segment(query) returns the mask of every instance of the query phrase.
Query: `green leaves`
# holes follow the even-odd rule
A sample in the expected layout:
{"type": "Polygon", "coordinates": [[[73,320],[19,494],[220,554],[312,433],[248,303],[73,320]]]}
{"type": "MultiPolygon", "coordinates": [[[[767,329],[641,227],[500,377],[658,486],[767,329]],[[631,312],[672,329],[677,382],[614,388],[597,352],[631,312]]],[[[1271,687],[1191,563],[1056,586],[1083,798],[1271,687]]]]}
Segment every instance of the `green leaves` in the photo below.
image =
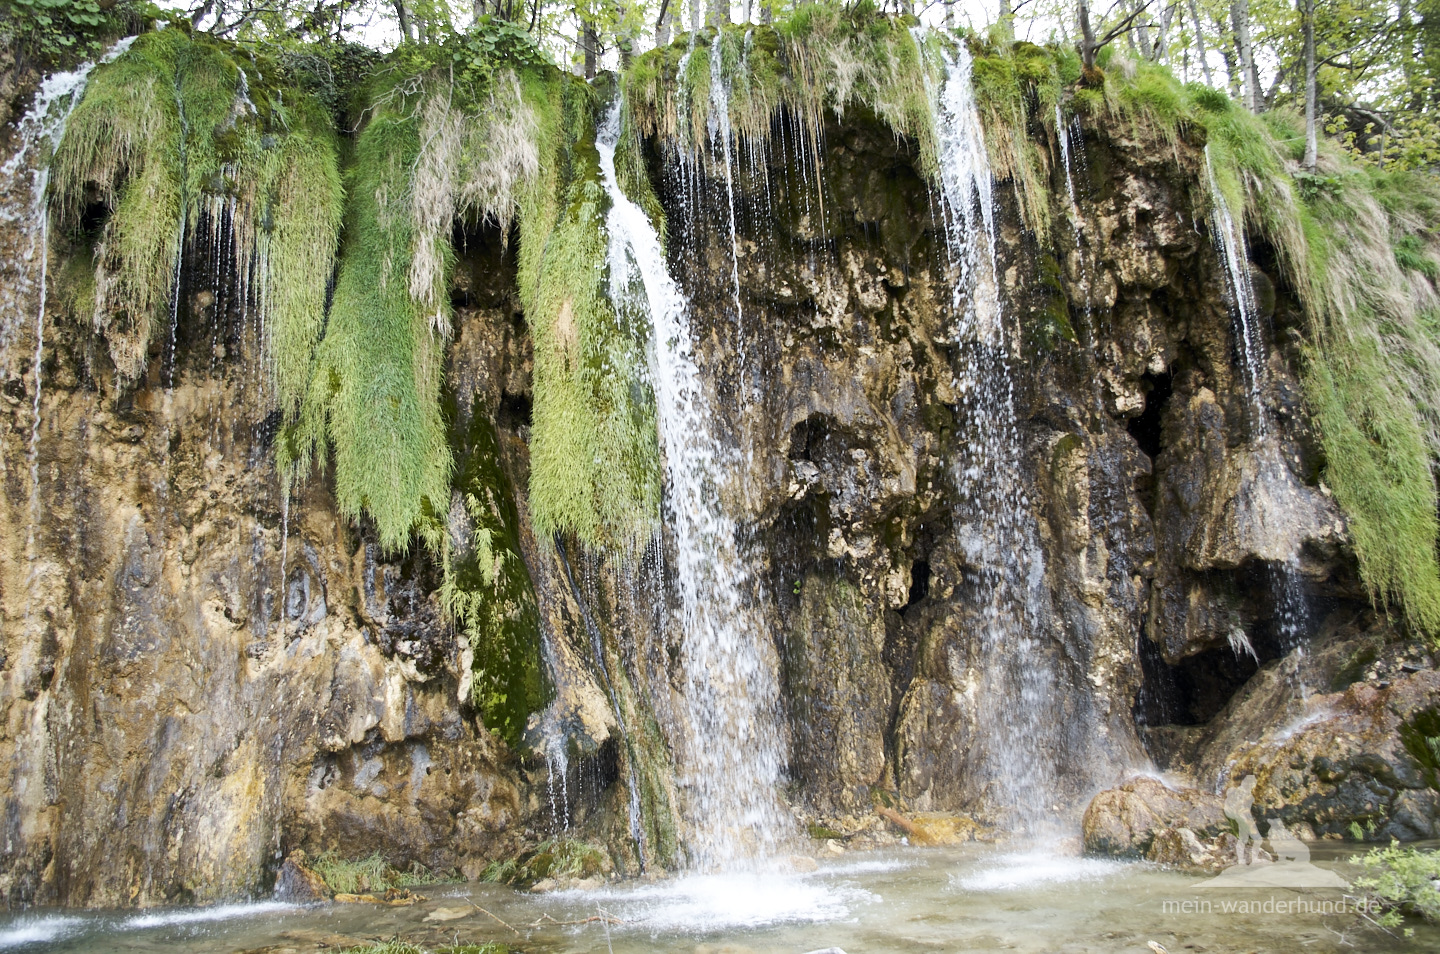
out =
{"type": "Polygon", "coordinates": [[[129,5],[124,3],[114,6],[108,14],[96,0],[3,0],[0,4],[0,21],[8,21],[2,29],[43,58],[52,61],[77,54],[87,56],[98,52],[100,45],[100,32],[129,5]]]}

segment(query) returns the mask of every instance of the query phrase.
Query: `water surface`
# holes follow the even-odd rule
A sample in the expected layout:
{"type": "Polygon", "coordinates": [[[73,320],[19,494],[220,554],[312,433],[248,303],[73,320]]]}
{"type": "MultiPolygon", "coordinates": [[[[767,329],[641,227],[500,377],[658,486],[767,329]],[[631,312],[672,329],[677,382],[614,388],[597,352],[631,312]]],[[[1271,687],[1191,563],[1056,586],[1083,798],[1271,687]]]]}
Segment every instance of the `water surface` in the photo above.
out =
{"type": "MultiPolygon", "coordinates": [[[[1440,950],[1440,928],[1416,923],[1414,938],[1384,935],[1347,911],[1344,891],[1325,889],[1245,888],[1219,890],[1199,888],[1205,878],[1146,865],[1070,856],[1058,851],[972,845],[958,848],[852,852],[822,861],[817,872],[697,875],[538,895],[490,885],[445,885],[422,889],[430,900],[405,909],[356,905],[288,906],[271,902],[121,913],[22,914],[0,922],[0,950],[62,952],[308,953],[398,936],[423,945],[500,941],[534,954],[661,952],[679,954],[799,954],[835,945],[848,952],[1014,951],[1019,952],[1151,952],[1150,941],[1172,952],[1413,952],[1440,950]]],[[[1359,873],[1341,849],[1315,845],[1311,860],[1349,880],[1359,873]]]]}

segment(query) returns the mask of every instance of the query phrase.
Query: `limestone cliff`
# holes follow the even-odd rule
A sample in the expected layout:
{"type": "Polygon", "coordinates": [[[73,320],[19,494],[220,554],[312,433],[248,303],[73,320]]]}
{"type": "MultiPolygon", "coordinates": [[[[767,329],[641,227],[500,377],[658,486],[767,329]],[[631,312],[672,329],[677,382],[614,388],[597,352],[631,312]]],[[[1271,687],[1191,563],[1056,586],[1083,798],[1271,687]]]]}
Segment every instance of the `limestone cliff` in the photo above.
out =
{"type": "MultiPolygon", "coordinates": [[[[1338,660],[1391,635],[1360,582],[1344,517],[1319,479],[1323,460],[1299,391],[1305,312],[1264,236],[1253,235],[1251,269],[1263,317],[1265,441],[1250,411],[1224,267],[1207,229],[1202,135],[1172,139],[1085,121],[1069,166],[1051,127],[1016,130],[1045,156],[1049,233],[1037,233],[1011,178],[996,183],[999,293],[1010,336],[1024,523],[1036,542],[1032,662],[1053,678],[1045,699],[998,699],[977,690],[987,676],[973,500],[961,499],[951,465],[975,432],[948,307],[954,282],[920,146],[861,110],[824,116],[809,156],[779,135],[752,149],[731,182],[652,135],[638,157],[669,227],[670,267],[686,291],[709,398],[744,466],[721,488],[759,585],[752,595],[779,656],[792,808],[850,830],[876,826],[875,800],[995,819],[1008,794],[983,770],[995,707],[1035,706],[1058,813],[1076,819],[1092,793],[1158,761],[1212,788],[1249,737],[1285,722],[1289,696],[1258,702],[1283,656],[1273,577],[1294,561],[1316,644],[1338,660]]],[[[479,518],[521,563],[497,624],[544,663],[526,726],[486,724],[473,691],[475,650],[441,605],[441,570],[425,546],[387,554],[373,525],[341,516],[330,470],[285,492],[273,459],[281,416],[261,400],[260,339],[243,306],[208,285],[204,248],[185,257],[172,341],[155,340],[142,378],[128,383],[88,323],[53,286],[39,367],[28,323],[4,352],[0,537],[0,749],[6,765],[0,880],[10,904],[122,905],[205,900],[263,891],[292,847],[478,875],[485,864],[568,825],[605,841],[625,869],[682,864],[677,783],[685,633],[673,622],[674,541],[662,530],[648,546],[596,554],[569,537],[536,538],[528,503],[536,347],[518,289],[515,237],[492,222],[463,224],[448,288],[455,324],[444,355],[444,403],[457,472],[476,454],[495,464],[472,480],[488,494],[473,512],[458,495],[446,520],[461,540],[479,518]]],[[[1389,778],[1358,757],[1382,749],[1402,776],[1420,778],[1384,717],[1347,749],[1343,769],[1296,755],[1319,779],[1389,778]]],[[[1374,691],[1406,696],[1405,720],[1435,704],[1433,679],[1367,690],[1362,672],[1342,703],[1363,714],[1374,691]]],[[[1392,794],[1376,820],[1404,813],[1413,836],[1434,834],[1436,798],[1392,794]]],[[[0,257],[19,260],[26,233],[0,222],[0,257]]]]}

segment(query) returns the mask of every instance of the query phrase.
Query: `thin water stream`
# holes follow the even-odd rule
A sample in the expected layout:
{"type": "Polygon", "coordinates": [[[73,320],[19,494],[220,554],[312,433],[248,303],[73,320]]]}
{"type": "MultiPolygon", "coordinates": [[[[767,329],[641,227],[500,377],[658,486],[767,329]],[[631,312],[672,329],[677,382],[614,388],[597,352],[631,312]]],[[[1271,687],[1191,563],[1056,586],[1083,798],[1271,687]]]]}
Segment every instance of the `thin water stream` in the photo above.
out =
{"type": "MultiPolygon", "coordinates": [[[[1211,201],[1211,233],[1217,254],[1224,265],[1228,299],[1231,309],[1246,392],[1252,442],[1272,481],[1286,468],[1270,426],[1262,395],[1266,378],[1266,347],[1252,278],[1244,229],[1220,189],[1207,146],[1205,151],[1206,175],[1211,201]]],[[[1302,710],[1308,705],[1309,690],[1301,673],[1311,624],[1297,552],[1269,566],[1269,581],[1274,610],[1275,637],[1287,660],[1296,698],[1302,710]]]]}
{"type": "Polygon", "coordinates": [[[993,179],[971,80],[971,56],[962,42],[946,57],[944,81],[932,93],[946,253],[953,273],[951,317],[956,352],[953,382],[965,431],[951,464],[958,500],[964,502],[955,514],[959,549],[963,554],[966,603],[975,608],[980,654],[963,668],[951,661],[955,684],[975,686],[978,755],[988,801],[1009,812],[1006,824],[1034,831],[1053,818],[1056,782],[1052,760],[1045,751],[1046,726],[1057,725],[1056,688],[1062,679],[1042,644],[1050,600],[1021,462],[1022,444],[1011,366],[1011,342],[998,287],[993,179]]]}
{"type": "Polygon", "coordinates": [[[597,144],[603,181],[612,203],[607,221],[611,294],[621,311],[645,313],[652,330],[649,360],[665,467],[665,519],[674,536],[685,680],[680,782],[688,805],[688,847],[697,866],[710,869],[773,853],[784,838],[786,826],[777,795],[783,765],[776,652],[752,611],[759,589],[736,539],[736,525],[725,504],[726,482],[737,469],[736,452],[712,431],[715,421],[692,343],[688,300],[670,275],[658,234],[644,212],[618,188],[614,155],[621,132],[621,107],[617,101],[599,130],[597,144]]]}
{"type": "MultiPolygon", "coordinates": [[[[1362,922],[1340,888],[1205,888],[1206,877],[1166,870],[1147,864],[1097,860],[1069,855],[1062,846],[1018,853],[1007,847],[973,844],[949,849],[903,849],[828,857],[809,873],[710,874],[537,895],[487,884],[438,885],[422,889],[428,900],[410,907],[340,904],[294,907],[265,903],[131,913],[21,914],[0,923],[0,950],[90,954],[109,952],[208,954],[314,954],[343,945],[398,938],[421,945],[502,942],[528,954],[576,954],[596,952],[674,954],[801,954],[833,946],[849,952],[1017,951],[1025,954],[1151,952],[1150,942],[1169,952],[1305,951],[1320,954],[1434,951],[1440,946],[1440,926],[1414,923],[1414,937],[1388,936],[1362,922]]],[[[1318,845],[1311,862],[1348,880],[1358,873],[1342,852],[1318,845]]]]}

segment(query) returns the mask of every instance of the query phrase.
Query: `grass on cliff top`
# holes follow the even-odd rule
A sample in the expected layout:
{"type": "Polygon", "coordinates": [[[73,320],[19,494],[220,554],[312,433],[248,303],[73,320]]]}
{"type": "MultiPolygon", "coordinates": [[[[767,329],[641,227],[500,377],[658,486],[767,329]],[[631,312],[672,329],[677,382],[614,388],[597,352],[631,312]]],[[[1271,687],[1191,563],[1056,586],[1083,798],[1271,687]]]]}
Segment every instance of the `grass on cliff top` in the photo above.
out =
{"type": "Polygon", "coordinates": [[[933,157],[933,132],[923,55],[911,32],[914,19],[882,16],[870,0],[847,7],[835,2],[805,3],[771,26],[730,25],[699,35],[688,35],[639,57],[621,77],[626,106],[638,135],[684,144],[688,151],[701,152],[707,141],[716,97],[711,94],[714,78],[722,79],[734,135],[755,144],[766,142],[778,115],[785,112],[813,144],[826,109],[842,117],[853,107],[866,107],[899,134],[922,142],[922,155],[933,157]]]}
{"type": "MultiPolygon", "coordinates": [[[[169,325],[181,244],[194,237],[205,212],[233,205],[235,258],[245,269],[252,259],[258,264],[256,298],[263,317],[265,358],[280,404],[292,412],[303,388],[310,355],[323,326],[325,292],[335,252],[343,199],[337,166],[338,144],[328,114],[312,97],[274,86],[274,70],[264,60],[240,56],[236,47],[177,28],[142,35],[122,57],[95,70],[52,161],[51,206],[61,227],[74,226],[93,195],[109,210],[97,255],[93,315],[96,328],[108,338],[111,356],[122,379],[134,380],[144,372],[150,343],[169,325]]],[[[221,277],[243,287],[243,274],[221,277]]]]}

